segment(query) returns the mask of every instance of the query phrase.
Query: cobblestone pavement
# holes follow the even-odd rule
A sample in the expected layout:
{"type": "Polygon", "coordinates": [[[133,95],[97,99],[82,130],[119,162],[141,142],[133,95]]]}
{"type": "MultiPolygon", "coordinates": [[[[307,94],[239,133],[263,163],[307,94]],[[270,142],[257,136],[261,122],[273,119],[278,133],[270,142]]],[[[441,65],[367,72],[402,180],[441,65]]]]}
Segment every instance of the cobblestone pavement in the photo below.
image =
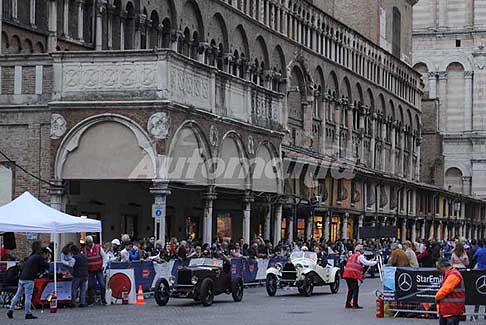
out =
{"type": "Polygon", "coordinates": [[[375,299],[374,290],[380,286],[379,280],[373,279],[367,279],[361,288],[360,303],[366,309],[360,310],[344,310],[343,305],[346,285],[343,280],[339,294],[332,295],[328,287],[315,288],[315,294],[311,297],[303,297],[299,296],[296,289],[284,289],[279,291],[276,297],[268,297],[264,287],[247,288],[242,302],[234,303],[229,295],[221,295],[216,297],[213,306],[205,307],[190,300],[180,300],[172,299],[166,307],[158,307],[152,298],[146,298],[147,305],[141,306],[98,306],[80,309],[60,309],[57,314],[51,314],[47,311],[43,313],[36,311],[35,315],[39,316],[39,321],[25,321],[22,311],[17,311],[14,316],[16,319],[12,321],[8,320],[3,309],[4,315],[0,315],[0,324],[34,323],[39,324],[135,324],[209,324],[214,325],[223,324],[227,325],[246,324],[250,325],[265,324],[329,324],[336,325],[345,324],[349,325],[384,324],[396,325],[407,324],[438,324],[438,321],[414,319],[395,319],[389,318],[375,319],[375,299]]]}

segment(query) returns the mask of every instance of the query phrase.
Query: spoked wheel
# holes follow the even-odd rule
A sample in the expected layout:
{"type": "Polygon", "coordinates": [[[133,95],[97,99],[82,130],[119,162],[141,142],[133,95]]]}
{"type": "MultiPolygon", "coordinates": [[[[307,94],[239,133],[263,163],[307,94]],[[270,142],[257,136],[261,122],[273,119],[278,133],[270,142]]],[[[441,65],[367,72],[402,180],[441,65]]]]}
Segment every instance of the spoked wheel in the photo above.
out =
{"type": "Polygon", "coordinates": [[[155,299],[158,305],[160,306],[164,306],[168,303],[170,296],[170,292],[168,284],[164,279],[158,279],[155,285],[155,299]]]}
{"type": "Polygon", "coordinates": [[[266,280],[266,290],[268,295],[271,296],[275,296],[277,291],[277,277],[273,274],[268,274],[266,280]]]}
{"type": "Polygon", "coordinates": [[[242,300],[243,296],[243,281],[239,278],[237,278],[232,280],[232,286],[231,290],[233,299],[235,302],[239,302],[242,300]]]}
{"type": "Polygon", "coordinates": [[[299,289],[299,293],[300,293],[305,296],[308,297],[312,295],[314,286],[313,283],[311,276],[307,275],[306,275],[302,285],[299,289]]]}
{"type": "Polygon", "coordinates": [[[339,292],[340,282],[340,274],[338,273],[336,273],[334,284],[333,282],[330,286],[330,288],[332,293],[335,294],[339,292]]]}
{"type": "Polygon", "coordinates": [[[205,278],[201,284],[200,299],[204,307],[205,306],[211,306],[214,300],[214,287],[213,282],[210,278],[205,278]]]}

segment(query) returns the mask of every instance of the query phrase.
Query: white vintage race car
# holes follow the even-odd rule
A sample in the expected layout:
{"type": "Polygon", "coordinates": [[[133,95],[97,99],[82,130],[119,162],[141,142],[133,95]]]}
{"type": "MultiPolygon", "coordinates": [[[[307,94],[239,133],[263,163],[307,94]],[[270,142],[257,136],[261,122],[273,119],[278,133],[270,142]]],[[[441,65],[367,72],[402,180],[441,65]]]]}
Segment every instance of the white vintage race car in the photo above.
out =
{"type": "Polygon", "coordinates": [[[287,263],[283,266],[278,263],[273,267],[269,268],[266,272],[266,289],[269,296],[275,296],[277,289],[287,286],[292,287],[297,287],[301,295],[308,296],[312,295],[314,286],[322,286],[329,285],[333,295],[339,291],[341,272],[339,268],[331,266],[324,261],[325,266],[319,265],[316,253],[307,251],[303,252],[293,252],[287,263]]]}

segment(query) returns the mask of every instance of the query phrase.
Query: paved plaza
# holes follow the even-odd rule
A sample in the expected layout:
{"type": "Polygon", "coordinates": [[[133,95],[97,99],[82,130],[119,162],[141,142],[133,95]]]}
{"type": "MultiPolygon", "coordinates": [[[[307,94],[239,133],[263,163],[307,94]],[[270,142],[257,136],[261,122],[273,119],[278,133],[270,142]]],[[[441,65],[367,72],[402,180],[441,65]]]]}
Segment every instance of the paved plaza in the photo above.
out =
{"type": "Polygon", "coordinates": [[[34,312],[40,319],[36,321],[25,321],[22,312],[15,312],[15,321],[9,321],[4,315],[1,319],[0,324],[14,324],[31,322],[37,324],[84,324],[88,325],[101,324],[182,324],[210,324],[214,325],[223,324],[227,325],[246,324],[250,325],[263,324],[330,324],[334,325],[343,324],[363,325],[368,324],[388,324],[392,325],[407,324],[435,324],[439,322],[419,319],[394,319],[390,318],[380,319],[375,319],[375,298],[374,291],[381,285],[378,279],[367,279],[361,288],[360,303],[364,308],[363,310],[344,310],[343,305],[346,286],[343,280],[339,295],[332,295],[327,287],[315,288],[315,294],[311,297],[301,297],[295,289],[284,289],[278,292],[277,297],[268,297],[263,287],[247,288],[242,303],[234,303],[230,296],[224,295],[216,296],[214,304],[210,307],[205,307],[190,300],[178,300],[172,299],[166,307],[158,307],[152,298],[146,299],[147,304],[143,306],[132,305],[128,306],[98,306],[81,309],[60,309],[57,314],[50,314],[47,309],[44,313],[34,312]]]}

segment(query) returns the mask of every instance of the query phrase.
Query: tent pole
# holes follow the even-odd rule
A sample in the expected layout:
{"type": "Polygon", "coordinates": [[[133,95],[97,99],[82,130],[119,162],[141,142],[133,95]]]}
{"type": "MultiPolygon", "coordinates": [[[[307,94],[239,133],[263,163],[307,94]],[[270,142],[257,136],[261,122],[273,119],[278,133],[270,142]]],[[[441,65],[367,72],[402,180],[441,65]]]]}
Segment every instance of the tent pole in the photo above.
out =
{"type": "Polygon", "coordinates": [[[57,296],[57,267],[56,265],[57,257],[58,241],[58,237],[56,233],[54,236],[54,292],[57,296]]]}

